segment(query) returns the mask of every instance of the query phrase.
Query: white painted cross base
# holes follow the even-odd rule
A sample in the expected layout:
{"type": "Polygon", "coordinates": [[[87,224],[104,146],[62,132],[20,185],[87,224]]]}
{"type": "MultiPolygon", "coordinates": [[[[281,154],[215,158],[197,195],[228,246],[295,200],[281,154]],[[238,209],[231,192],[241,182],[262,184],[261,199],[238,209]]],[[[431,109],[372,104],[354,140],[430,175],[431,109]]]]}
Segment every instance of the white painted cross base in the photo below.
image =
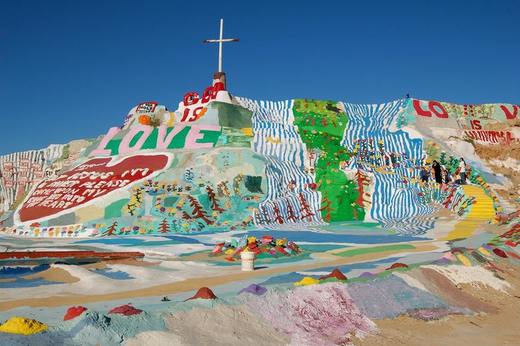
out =
{"type": "Polygon", "coordinates": [[[254,266],[255,254],[254,252],[246,251],[242,251],[240,255],[241,257],[241,270],[244,271],[254,271],[254,266]]]}

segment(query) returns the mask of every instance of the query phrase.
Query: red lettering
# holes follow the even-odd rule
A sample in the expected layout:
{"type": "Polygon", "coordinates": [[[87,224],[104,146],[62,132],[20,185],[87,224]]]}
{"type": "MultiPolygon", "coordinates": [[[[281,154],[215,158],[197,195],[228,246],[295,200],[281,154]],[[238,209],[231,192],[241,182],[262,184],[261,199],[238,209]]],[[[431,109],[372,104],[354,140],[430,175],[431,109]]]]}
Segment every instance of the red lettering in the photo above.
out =
{"type": "Polygon", "coordinates": [[[183,99],[183,102],[184,106],[189,106],[198,103],[200,98],[198,93],[196,92],[190,92],[186,93],[183,99]]]}
{"type": "Polygon", "coordinates": [[[432,115],[430,111],[426,110],[424,110],[421,106],[420,100],[413,100],[413,105],[417,114],[423,116],[431,117],[432,115]]]}
{"type": "Polygon", "coordinates": [[[470,121],[471,127],[472,129],[477,130],[481,130],[482,128],[480,121],[481,120],[472,120],[470,121]]]}
{"type": "Polygon", "coordinates": [[[210,100],[215,98],[215,96],[213,94],[213,88],[211,85],[204,90],[202,98],[202,103],[206,103],[210,101],[210,100]]]}
{"type": "Polygon", "coordinates": [[[186,120],[187,118],[190,113],[190,109],[189,108],[185,108],[183,114],[182,119],[181,117],[181,122],[187,121],[186,120]]]}
{"type": "Polygon", "coordinates": [[[421,101],[419,100],[413,100],[413,105],[417,114],[421,116],[425,116],[430,117],[434,114],[439,118],[448,118],[448,113],[445,109],[440,102],[434,101],[429,101],[428,104],[428,109],[430,110],[426,110],[421,107],[421,101]]]}
{"type": "Polygon", "coordinates": [[[513,112],[510,112],[508,108],[504,105],[500,105],[500,107],[504,113],[506,118],[506,119],[511,120],[516,118],[518,114],[519,110],[520,107],[517,105],[513,105],[513,112]]]}
{"type": "Polygon", "coordinates": [[[429,104],[429,108],[437,117],[442,118],[448,118],[448,114],[447,112],[440,102],[434,101],[430,101],[429,104]]]}
{"type": "Polygon", "coordinates": [[[192,118],[190,121],[194,121],[205,114],[206,110],[207,109],[203,107],[199,107],[195,109],[194,109],[193,113],[193,117],[192,118]]]}

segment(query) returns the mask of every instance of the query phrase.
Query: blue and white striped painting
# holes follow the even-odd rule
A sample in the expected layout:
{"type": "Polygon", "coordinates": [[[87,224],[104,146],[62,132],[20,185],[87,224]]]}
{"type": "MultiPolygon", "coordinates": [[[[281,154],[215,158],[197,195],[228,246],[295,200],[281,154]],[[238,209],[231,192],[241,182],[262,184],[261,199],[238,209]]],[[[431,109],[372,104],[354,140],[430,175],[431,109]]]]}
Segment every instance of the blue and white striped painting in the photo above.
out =
{"type": "Polygon", "coordinates": [[[259,206],[259,212],[255,217],[255,224],[274,226],[278,224],[304,223],[311,224],[321,223],[320,207],[321,195],[308,186],[314,182],[314,177],[305,171],[306,146],[302,141],[296,127],[293,124],[293,118],[292,108],[295,101],[268,102],[251,100],[244,98],[237,98],[238,102],[244,107],[253,112],[252,120],[254,137],[253,150],[266,158],[267,197],[259,206]],[[302,210],[302,203],[308,205],[308,211],[302,210]]]}

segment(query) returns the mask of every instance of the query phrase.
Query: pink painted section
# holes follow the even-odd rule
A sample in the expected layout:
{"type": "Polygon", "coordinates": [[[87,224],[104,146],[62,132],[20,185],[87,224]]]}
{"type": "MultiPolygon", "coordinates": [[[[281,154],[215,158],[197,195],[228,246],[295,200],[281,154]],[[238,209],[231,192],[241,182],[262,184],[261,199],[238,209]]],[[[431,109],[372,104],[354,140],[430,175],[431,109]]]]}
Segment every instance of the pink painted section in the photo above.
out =
{"type": "Polygon", "coordinates": [[[272,291],[261,297],[257,297],[250,295],[245,296],[244,301],[254,312],[259,314],[278,329],[291,335],[291,345],[340,345],[349,343],[348,333],[355,333],[359,336],[376,329],[375,324],[363,314],[353,302],[346,289],[345,285],[337,283],[324,284],[302,287],[287,291],[272,291]]]}
{"type": "Polygon", "coordinates": [[[110,128],[108,132],[101,141],[97,148],[93,151],[91,152],[90,156],[107,156],[111,155],[111,151],[112,150],[104,149],[111,139],[115,137],[121,130],[121,129],[117,127],[112,127],[114,128],[110,128]]]}

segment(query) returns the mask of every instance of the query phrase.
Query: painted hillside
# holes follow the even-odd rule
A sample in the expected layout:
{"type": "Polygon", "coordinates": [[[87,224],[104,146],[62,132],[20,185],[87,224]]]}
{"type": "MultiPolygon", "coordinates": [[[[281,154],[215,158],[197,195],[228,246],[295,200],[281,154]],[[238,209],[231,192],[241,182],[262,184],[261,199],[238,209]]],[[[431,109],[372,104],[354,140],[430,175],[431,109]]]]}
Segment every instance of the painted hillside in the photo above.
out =
{"type": "MultiPolygon", "coordinates": [[[[0,156],[0,231],[8,235],[31,237],[78,237],[178,233],[198,233],[261,228],[278,229],[322,228],[352,222],[378,223],[382,228],[402,234],[419,235],[432,230],[439,218],[495,220],[517,209],[519,193],[520,106],[507,104],[463,105],[407,98],[381,104],[365,105],[329,100],[297,99],[277,102],[253,100],[231,95],[217,78],[201,95],[195,92],[188,92],[174,112],[155,102],[144,102],[131,109],[121,126],[112,128],[98,138],[78,140],[37,150],[0,156]],[[439,163],[440,180],[436,183],[431,164],[435,161],[439,163]]],[[[464,236],[464,228],[453,227],[446,235],[446,240],[464,236]]]]}

